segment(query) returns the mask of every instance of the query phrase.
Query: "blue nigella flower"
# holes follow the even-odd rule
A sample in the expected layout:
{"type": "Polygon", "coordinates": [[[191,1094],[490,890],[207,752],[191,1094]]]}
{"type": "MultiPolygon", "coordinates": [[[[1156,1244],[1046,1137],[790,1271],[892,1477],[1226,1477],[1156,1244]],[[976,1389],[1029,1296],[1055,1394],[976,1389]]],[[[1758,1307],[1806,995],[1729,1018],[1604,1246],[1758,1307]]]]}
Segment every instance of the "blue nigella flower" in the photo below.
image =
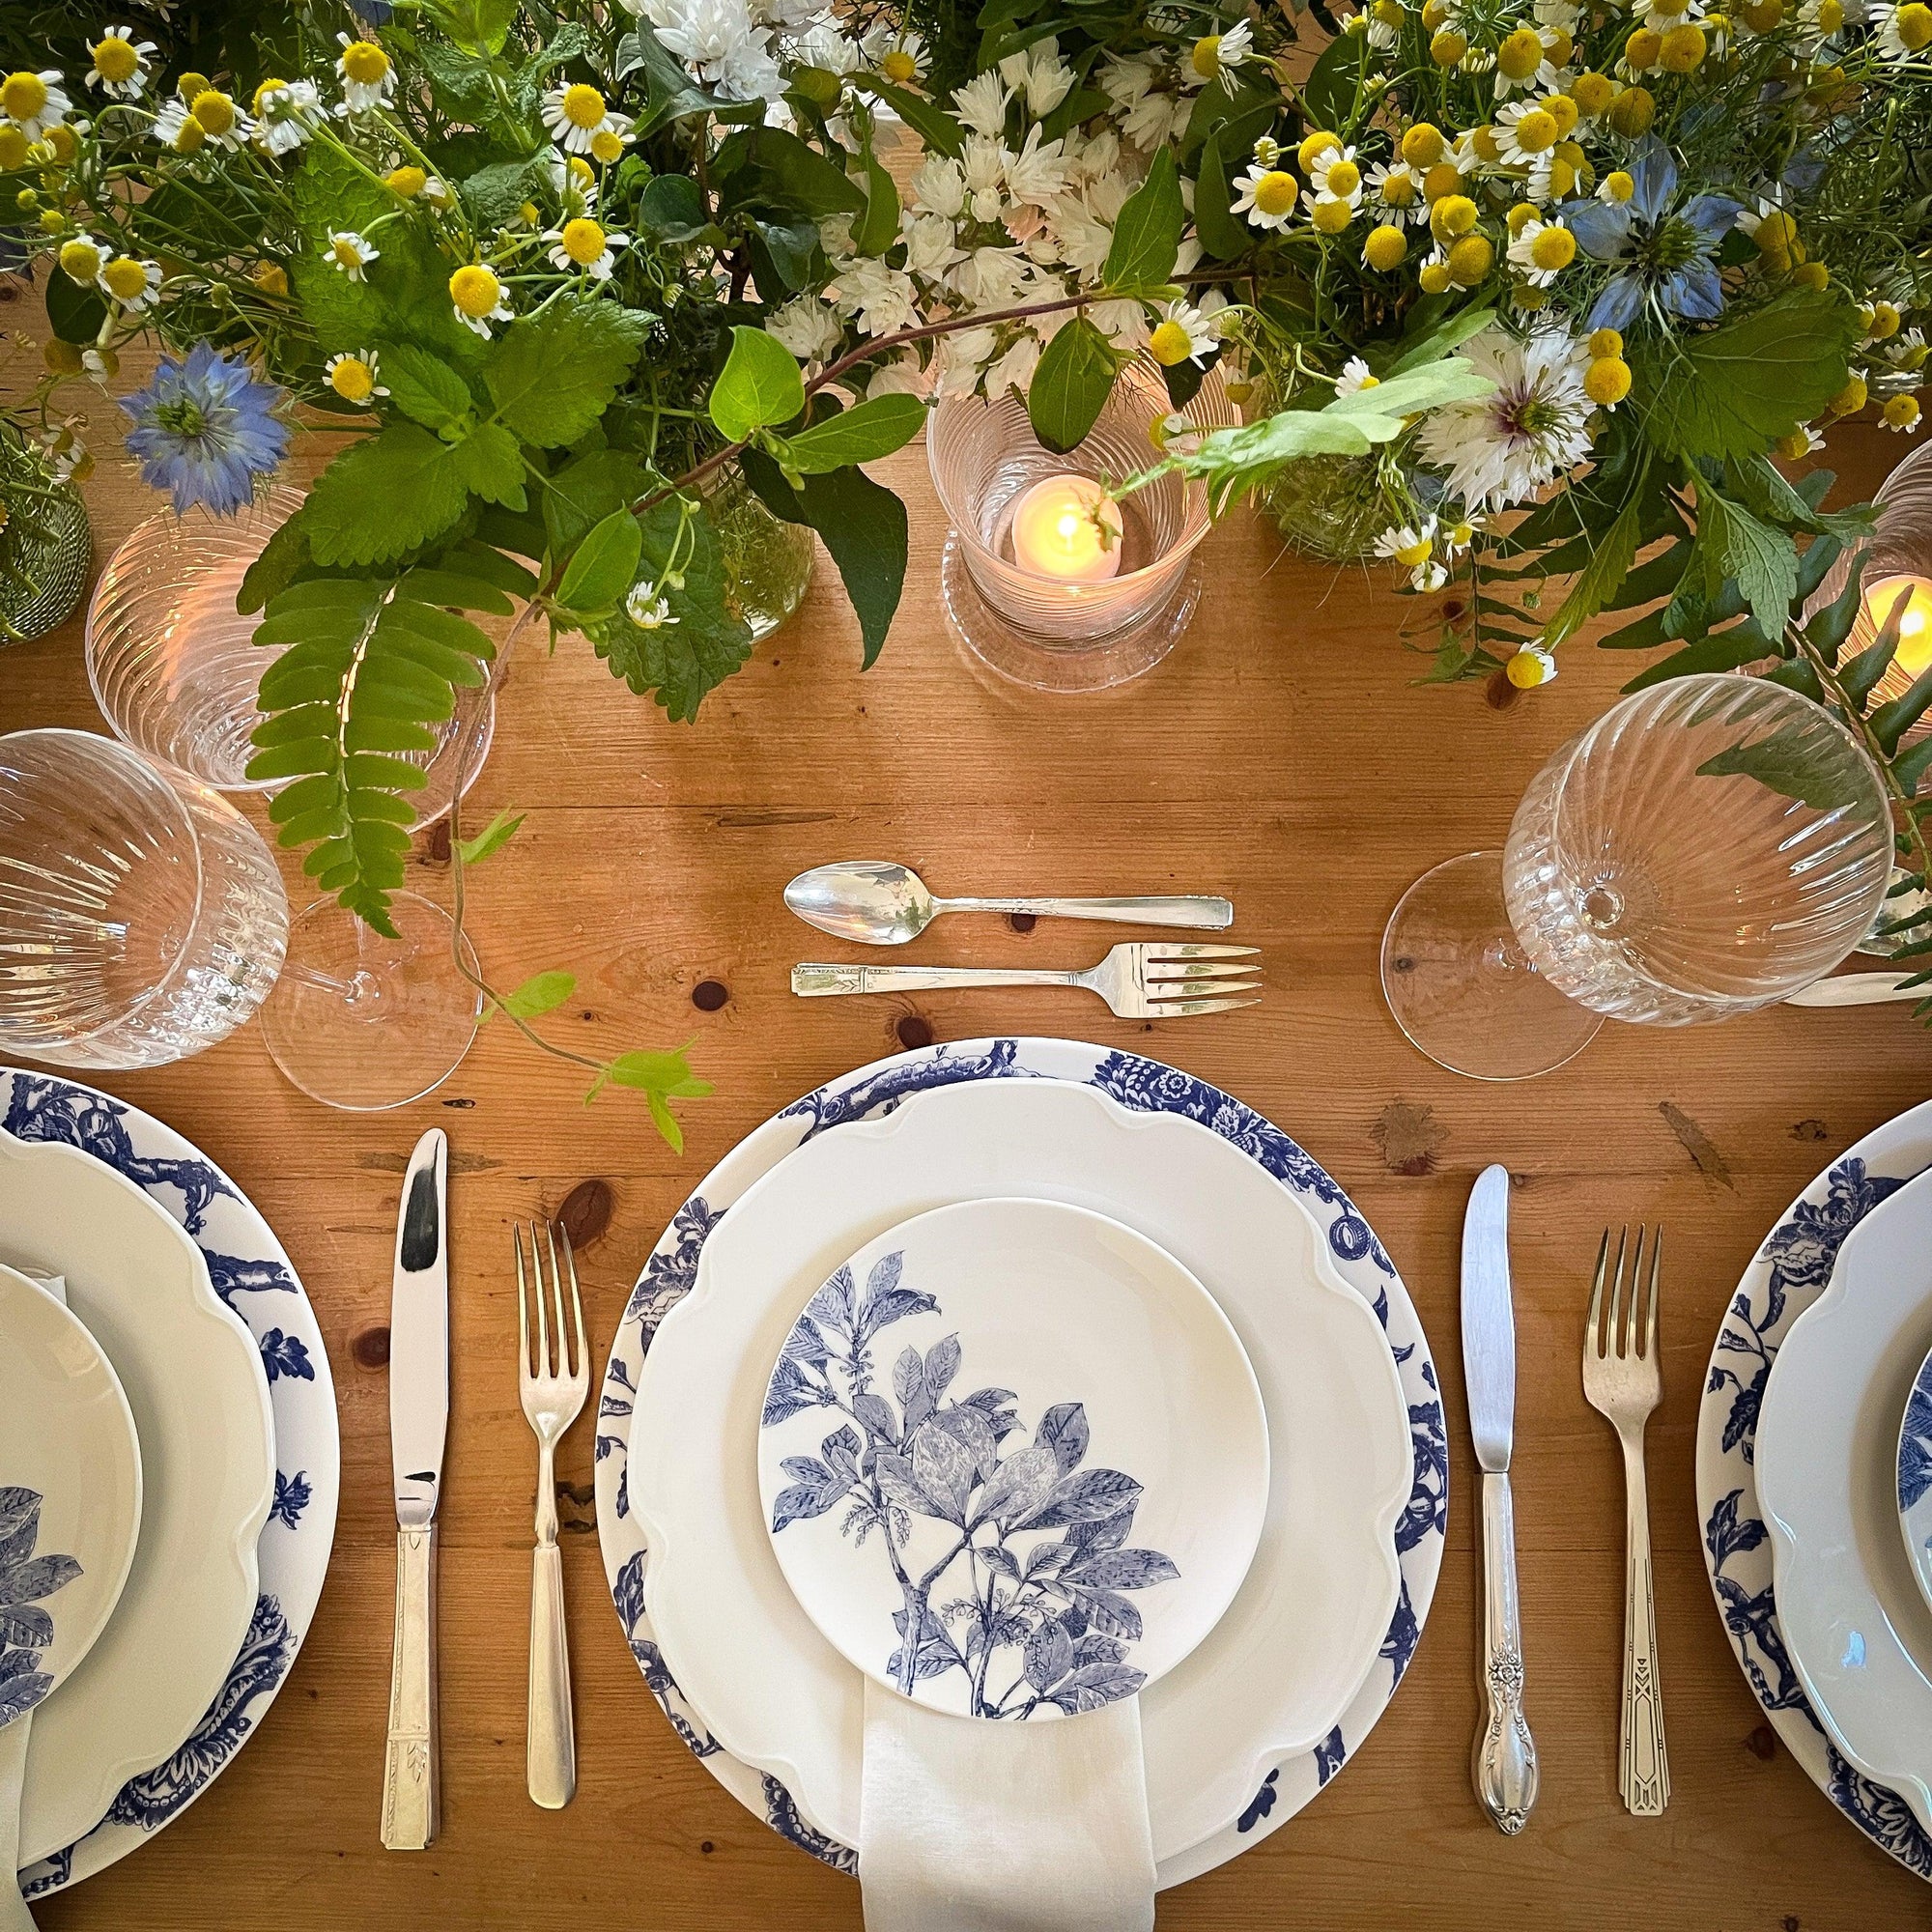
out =
{"type": "Polygon", "coordinates": [[[177,514],[198,503],[220,515],[233,515],[253,499],[255,478],[274,471],[287,450],[290,431],[273,412],[285,394],[279,387],[257,380],[242,360],[231,360],[204,340],[193,347],[185,360],[163,359],[149,385],[119,404],[133,423],[126,444],[140,461],[142,479],[152,487],[168,489],[177,514]]]}
{"type": "Polygon", "coordinates": [[[1627,328],[1648,304],[1667,316],[1689,321],[1713,321],[1722,309],[1723,290],[1714,256],[1744,205],[1728,196],[1704,192],[1678,206],[1679,170],[1669,149],[1653,136],[1637,151],[1629,168],[1635,188],[1630,200],[1620,204],[1588,199],[1566,202],[1560,213],[1583,250],[1597,260],[1623,265],[1592,305],[1586,328],[1627,328]]]}

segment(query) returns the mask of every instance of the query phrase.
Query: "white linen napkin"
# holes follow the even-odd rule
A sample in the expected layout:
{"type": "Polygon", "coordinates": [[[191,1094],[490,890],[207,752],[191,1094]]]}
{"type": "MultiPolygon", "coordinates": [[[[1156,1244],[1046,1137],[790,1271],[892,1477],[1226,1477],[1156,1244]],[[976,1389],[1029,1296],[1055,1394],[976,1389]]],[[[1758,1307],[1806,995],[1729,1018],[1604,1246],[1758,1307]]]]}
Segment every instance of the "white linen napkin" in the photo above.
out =
{"type": "Polygon", "coordinates": [[[1155,1878],[1138,1698],[1122,1699],[1096,1711],[1040,1723],[983,1720],[931,1711],[867,1679],[859,1850],[866,1932],[1151,1932],[1155,1878]]]}

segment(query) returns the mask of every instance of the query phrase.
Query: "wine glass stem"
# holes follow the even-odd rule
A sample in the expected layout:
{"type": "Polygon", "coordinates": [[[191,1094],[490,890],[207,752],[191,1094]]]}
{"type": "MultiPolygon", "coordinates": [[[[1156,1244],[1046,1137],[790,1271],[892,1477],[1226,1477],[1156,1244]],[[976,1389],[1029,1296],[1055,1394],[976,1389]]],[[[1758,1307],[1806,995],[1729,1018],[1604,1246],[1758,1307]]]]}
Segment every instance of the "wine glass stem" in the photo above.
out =
{"type": "Polygon", "coordinates": [[[285,962],[282,976],[297,982],[333,995],[352,1008],[370,1006],[382,998],[382,988],[377,976],[366,968],[359,968],[346,980],[297,962],[285,962]]]}

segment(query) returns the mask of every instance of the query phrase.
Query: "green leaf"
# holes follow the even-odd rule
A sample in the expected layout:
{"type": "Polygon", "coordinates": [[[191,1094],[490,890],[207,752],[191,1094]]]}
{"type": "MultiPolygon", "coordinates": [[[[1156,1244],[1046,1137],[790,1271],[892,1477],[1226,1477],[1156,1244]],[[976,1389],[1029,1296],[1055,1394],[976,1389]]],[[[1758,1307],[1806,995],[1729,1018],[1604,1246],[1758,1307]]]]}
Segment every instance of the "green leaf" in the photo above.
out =
{"type": "Polygon", "coordinates": [[[853,226],[853,244],[858,255],[881,257],[899,241],[900,202],[893,178],[874,155],[867,153],[864,157],[867,183],[867,197],[865,213],[853,226]]]}
{"type": "Polygon", "coordinates": [[[601,298],[558,300],[534,316],[513,323],[493,346],[484,365],[484,375],[501,421],[526,441],[547,449],[574,444],[596,423],[634,366],[651,318],[601,298]]]}
{"type": "Polygon", "coordinates": [[[772,299],[810,286],[821,239],[815,224],[808,221],[789,222],[772,221],[749,216],[753,273],[760,292],[772,290],[772,299]]]}
{"type": "MultiPolygon", "coordinates": [[[[536,974],[502,998],[499,1003],[501,1011],[514,1018],[531,1019],[553,1011],[572,998],[577,986],[576,976],[566,971],[553,970],[536,974]]],[[[487,1007],[479,1019],[480,1025],[494,1016],[497,1007],[487,1007]]]]}
{"type": "Polygon", "coordinates": [[[503,847],[514,836],[524,822],[526,814],[506,808],[499,811],[487,827],[473,838],[458,840],[456,847],[465,867],[478,866],[503,847]]]}
{"type": "Polygon", "coordinates": [[[1905,693],[1872,712],[1869,719],[1869,729],[1888,758],[1895,754],[1899,741],[1932,705],[1932,667],[1918,675],[1905,693]]]}
{"type": "Polygon", "coordinates": [[[686,1060],[684,1047],[672,1052],[633,1051],[618,1057],[605,1069],[585,1099],[593,1098],[605,1082],[643,1093],[654,1123],[662,1138],[677,1152],[684,1151],[681,1129],[668,1103],[673,1099],[707,1097],[714,1091],[711,1083],[694,1076],[686,1060]]]}
{"type": "Polygon", "coordinates": [[[1301,92],[1309,115],[1308,131],[1341,132],[1353,118],[1368,45],[1366,35],[1341,34],[1331,40],[1316,62],[1301,92]]]}
{"type": "Polygon", "coordinates": [[[1104,284],[1115,294],[1165,286],[1174,272],[1186,216],[1172,149],[1164,145],[1155,155],[1144,182],[1123,206],[1117,220],[1104,270],[1104,284]]]}
{"type": "Polygon", "coordinates": [[[1610,526],[1545,631],[1545,643],[1551,648],[1570,637],[1602,610],[1625,578],[1637,551],[1641,516],[1638,500],[1634,495],[1610,526]]]}
{"type": "Polygon", "coordinates": [[[815,220],[842,213],[860,214],[866,207],[866,195],[841,170],[793,134],[774,127],[760,126],[738,130],[724,140],[711,165],[721,211],[740,210],[783,217],[802,216],[815,220]]]}
{"type": "Polygon", "coordinates": [[[1478,305],[1464,308],[1410,335],[1406,333],[1399,343],[1397,355],[1380,373],[1383,379],[1430,364],[1457,350],[1496,320],[1494,308],[1478,305]]]}
{"type": "Polygon", "coordinates": [[[1208,136],[1202,149],[1195,194],[1195,223],[1203,247],[1210,258],[1226,261],[1238,260],[1249,253],[1255,239],[1247,225],[1231,212],[1233,198],[1229,169],[1223,154],[1224,128],[1218,128],[1208,136]]]}
{"type": "Polygon", "coordinates": [[[1635,351],[1639,406],[1650,437],[1663,454],[1694,458],[1748,458],[1761,454],[1821,411],[1846,384],[1847,354],[1861,327],[1852,306],[1833,292],[1798,291],[1702,333],[1674,334],[1635,351]]]}
{"type": "Polygon", "coordinates": [[[886,102],[907,126],[911,127],[929,150],[955,158],[963,153],[965,129],[942,108],[919,95],[869,74],[857,73],[850,77],[853,85],[886,102]]]}
{"type": "Polygon", "coordinates": [[[607,448],[592,451],[557,470],[542,493],[542,511],[552,557],[559,559],[572,553],[593,526],[613,512],[643,497],[656,480],[636,456],[624,451],[607,448]]]}
{"type": "Polygon", "coordinates": [[[1707,635],[1651,667],[1621,688],[1625,694],[1632,694],[1682,675],[1736,670],[1765,658],[1772,650],[1754,625],[1746,622],[1730,630],[1707,635]]]}
{"type": "Polygon", "coordinates": [[[418,425],[403,421],[339,453],[316,481],[306,503],[302,519],[313,556],[320,563],[363,565],[402,556],[452,526],[462,514],[469,493],[451,449],[418,425]]]}
{"type": "Polygon", "coordinates": [[[712,421],[728,441],[744,440],[759,428],[781,424],[801,413],[806,403],[800,368],[792,354],[763,329],[739,326],[732,327],[732,345],[724,366],[712,388],[708,408],[712,421]]]}
{"type": "Polygon", "coordinates": [[[431,0],[426,10],[452,42],[468,52],[494,56],[501,51],[519,9],[517,0],[431,0]]]}
{"type": "Polygon", "coordinates": [[[75,346],[90,347],[95,344],[108,313],[105,301],[96,289],[76,284],[55,264],[48,269],[44,299],[48,323],[57,340],[75,346]]]}
{"type": "Polygon", "coordinates": [[[694,81],[687,70],[657,38],[655,31],[642,21],[637,28],[621,37],[616,47],[616,72],[619,78],[640,71],[647,76],[648,103],[639,116],[634,134],[640,141],[671,120],[712,111],[719,103],[694,81]]]}
{"type": "Polygon", "coordinates": [[[1119,366],[1117,355],[1105,335],[1083,314],[1065,324],[1046,344],[1029,387],[1028,410],[1034,432],[1048,448],[1060,454],[1071,450],[1091,432],[1113,388],[1119,366]]]}
{"type": "Polygon", "coordinates": [[[702,191],[696,180],[684,173],[654,176],[646,185],[638,202],[638,224],[657,242],[675,244],[691,241],[702,231],[708,219],[702,191]]]}
{"type": "Polygon", "coordinates": [[[271,533],[266,546],[244,573],[237,593],[236,610],[245,615],[259,611],[287,588],[311,561],[302,510],[298,509],[271,533]]]}
{"type": "Polygon", "coordinates": [[[1783,797],[1794,798],[1821,811],[1855,804],[1860,794],[1855,781],[1847,775],[1840,751],[1805,721],[1793,721],[1753,743],[1728,748],[1696,767],[1698,776],[1748,776],[1783,797]]]}
{"type": "Polygon", "coordinates": [[[526,509],[525,465],[521,446],[513,434],[499,423],[482,423],[451,447],[458,471],[469,490],[487,501],[520,512],[526,509]]]}
{"type": "Polygon", "coordinates": [[[1703,557],[1708,595],[1716,599],[1727,579],[1734,583],[1760,630],[1769,638],[1780,635],[1789,616],[1797,582],[1797,553],[1790,538],[1708,486],[1700,486],[1698,494],[1698,542],[1694,555],[1703,557]]]}
{"type": "Polygon", "coordinates": [[[555,597],[560,605],[571,611],[590,611],[606,610],[621,601],[636,580],[643,537],[637,520],[627,508],[612,512],[593,527],[577,550],[563,575],[555,597]]]}
{"type": "Polygon", "coordinates": [[[814,424],[784,440],[783,459],[793,469],[805,474],[824,473],[848,465],[876,461],[891,454],[915,438],[925,423],[926,408],[919,397],[895,391],[861,402],[847,411],[814,424]]]}
{"type": "Polygon", "coordinates": [[[388,388],[393,405],[417,422],[438,433],[461,427],[473,417],[476,404],[461,375],[440,358],[410,344],[386,343],[379,348],[380,381],[388,388]]]}

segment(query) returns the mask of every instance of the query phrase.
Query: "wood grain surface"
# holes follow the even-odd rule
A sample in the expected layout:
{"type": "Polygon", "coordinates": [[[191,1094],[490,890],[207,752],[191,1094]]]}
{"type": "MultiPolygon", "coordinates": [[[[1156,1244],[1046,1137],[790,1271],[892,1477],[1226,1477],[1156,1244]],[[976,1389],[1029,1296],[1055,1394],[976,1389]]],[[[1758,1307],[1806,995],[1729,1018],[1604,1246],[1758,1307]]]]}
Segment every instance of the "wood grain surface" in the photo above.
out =
{"type": "MultiPolygon", "coordinates": [[[[1300,562],[1243,516],[1208,541],[1208,591],[1191,633],[1160,670],[1113,696],[1049,700],[977,675],[949,636],[936,591],[943,521],[915,449],[884,469],[911,504],[913,553],[904,607],[881,663],[862,677],[856,627],[825,560],[803,612],[683,728],[617,688],[578,639],[512,664],[472,822],[508,804],[529,812],[522,834],[472,879],[472,932],[499,984],[551,966],[578,972],[581,997],[551,1022],[560,1038],[596,1050],[685,1040],[718,1095],[686,1108],[687,1152],[673,1158],[632,1095],[582,1105],[580,1081],[490,1028],[445,1090],[397,1114],[331,1114],[285,1085],[251,1030],[185,1065],[101,1083],[192,1137],[248,1191],[292,1253],[322,1321],[340,1397],[344,1489],[331,1572],[304,1649],[261,1729],[205,1797],[137,1855],[37,1909],[44,1932],[99,1928],[746,1927],[857,1928],[861,1895],[740,1808],[675,1739],[645,1689],[611,1610],[596,1548],[588,1418],[558,1455],[582,1783],[568,1810],[539,1812],[524,1794],[525,1672],[535,1448],[517,1403],[510,1221],[574,1205],[599,1365],[639,1264],[689,1189],[740,1136],[807,1089],[902,1044],[1025,1030],[1135,1047],[1228,1087],[1304,1142],[1373,1220],[1415,1299],[1442,1371],[1452,1452],[1451,1526],[1436,1602],[1408,1679],[1364,1747],[1306,1811],[1238,1860],[1159,1900],[1163,1928],[1628,1927],[1804,1932],[1925,1924],[1932,1895],[1845,1823],[1778,1746],[1732,1660],[1700,1561],[1691,1451],[1703,1369],[1727,1294],[1784,1204],[1840,1149],[1932,1090],[1932,1042],[1901,1008],[1769,1013],[1689,1032],[1611,1026],[1572,1065],[1532,1084],[1490,1087],[1436,1068],[1398,1034],[1378,989],[1378,938],[1401,891],[1438,859],[1499,841],[1520,791],[1548,752],[1608,704],[1631,661],[1573,645],[1554,685],[1498,709],[1480,687],[1421,691],[1398,632],[1419,612],[1371,576],[1300,562]],[[1269,998],[1250,1011],[1155,1026],[1117,1021],[1086,995],[1012,991],[800,1003],[786,989],[791,962],[838,951],[782,911],[781,885],[810,863],[875,854],[913,862],[939,892],[1226,892],[1265,961],[1269,998]],[[440,1631],[444,1833],[426,1855],[389,1855],[377,1840],[394,1568],[384,1369],[397,1177],[416,1135],[433,1123],[453,1143],[452,1413],[443,1512],[440,1631]],[[1480,1585],[1457,1328],[1459,1229],[1470,1180],[1491,1160],[1510,1166],[1520,1367],[1516,1482],[1529,1710],[1543,1752],[1543,1799],[1525,1833],[1503,1840],[1469,1792],[1480,1585]],[[1662,1820],[1627,1818],[1614,1776],[1624,1555],[1616,1440],[1579,1392],[1580,1323],[1599,1231],[1637,1218],[1665,1223],[1664,1403],[1649,1433],[1657,1591],[1674,1796],[1662,1820]]],[[[53,638],[0,652],[0,730],[49,723],[98,729],[77,618],[53,638]]],[[[1105,950],[1105,929],[952,918],[899,957],[1081,964],[1105,950]]],[[[112,410],[93,410],[102,469],[90,490],[101,559],[154,502],[116,463],[112,410]]],[[[1852,452],[1868,487],[1900,445],[1870,436],[1852,452]]],[[[412,883],[444,895],[447,870],[420,843],[412,883]]]]}

